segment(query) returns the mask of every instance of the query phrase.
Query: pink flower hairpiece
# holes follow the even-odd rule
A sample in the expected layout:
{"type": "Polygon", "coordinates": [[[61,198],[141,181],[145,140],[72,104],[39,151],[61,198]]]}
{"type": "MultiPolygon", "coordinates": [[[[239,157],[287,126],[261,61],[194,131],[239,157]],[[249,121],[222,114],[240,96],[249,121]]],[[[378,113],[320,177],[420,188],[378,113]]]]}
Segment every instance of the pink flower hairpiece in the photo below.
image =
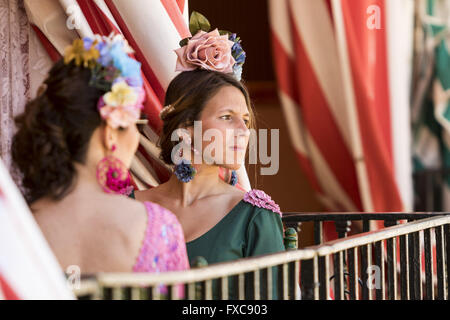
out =
{"type": "Polygon", "coordinates": [[[145,97],[145,92],[143,88],[143,83],[141,71],[141,64],[132,57],[129,56],[133,51],[126,40],[122,35],[111,33],[109,37],[96,35],[92,38],[87,37],[82,39],[76,39],[71,46],[67,47],[65,51],[64,62],[66,64],[74,63],[77,66],[91,69],[91,77],[89,85],[107,91],[99,100],[97,104],[98,109],[101,116],[109,126],[115,129],[120,128],[126,128],[130,125],[138,121],[145,97]]]}
{"type": "Polygon", "coordinates": [[[246,54],[241,45],[241,40],[236,34],[225,31],[219,31],[217,28],[210,32],[210,23],[204,16],[199,13],[194,11],[191,15],[189,25],[190,31],[194,36],[183,39],[180,43],[181,48],[174,50],[177,56],[176,68],[175,71],[191,71],[197,69],[201,69],[232,74],[240,81],[242,72],[242,67],[245,62],[246,54]]]}
{"type": "Polygon", "coordinates": [[[229,73],[233,73],[233,67],[236,62],[232,55],[232,49],[234,42],[228,39],[228,35],[220,35],[219,31],[216,29],[208,33],[201,30],[190,39],[188,41],[186,45],[176,50],[175,51],[178,57],[176,67],[176,71],[190,71],[199,68],[214,71],[229,73]]]}
{"type": "Polygon", "coordinates": [[[101,117],[106,121],[108,125],[114,129],[120,128],[126,128],[130,125],[137,122],[140,116],[141,109],[143,108],[143,102],[145,98],[145,91],[140,87],[135,87],[129,86],[125,80],[122,80],[115,83],[112,87],[110,92],[108,92],[101,97],[98,103],[98,107],[101,117]]]}

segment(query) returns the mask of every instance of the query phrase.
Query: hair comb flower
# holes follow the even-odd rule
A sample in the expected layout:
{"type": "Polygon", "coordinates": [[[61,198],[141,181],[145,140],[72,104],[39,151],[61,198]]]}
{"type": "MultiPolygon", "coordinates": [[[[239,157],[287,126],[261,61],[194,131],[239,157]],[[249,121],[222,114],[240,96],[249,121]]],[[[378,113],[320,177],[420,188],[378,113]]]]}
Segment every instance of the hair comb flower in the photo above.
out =
{"type": "Polygon", "coordinates": [[[199,13],[194,11],[191,15],[189,25],[190,31],[194,36],[181,40],[180,45],[181,48],[175,50],[177,57],[176,71],[191,71],[199,68],[207,70],[231,73],[239,80],[241,80],[242,68],[245,61],[246,55],[242,48],[240,38],[230,32],[216,29],[210,32],[211,26],[207,19],[199,13]]]}
{"type": "Polygon", "coordinates": [[[92,73],[89,85],[107,91],[99,100],[97,106],[101,117],[113,128],[125,128],[138,121],[145,97],[145,92],[143,89],[143,81],[141,75],[141,64],[137,61],[128,55],[134,52],[122,35],[111,34],[109,37],[95,35],[94,39],[88,38],[74,40],[73,44],[65,49],[64,63],[68,64],[72,62],[77,66],[81,66],[86,68],[90,68],[92,73]]]}

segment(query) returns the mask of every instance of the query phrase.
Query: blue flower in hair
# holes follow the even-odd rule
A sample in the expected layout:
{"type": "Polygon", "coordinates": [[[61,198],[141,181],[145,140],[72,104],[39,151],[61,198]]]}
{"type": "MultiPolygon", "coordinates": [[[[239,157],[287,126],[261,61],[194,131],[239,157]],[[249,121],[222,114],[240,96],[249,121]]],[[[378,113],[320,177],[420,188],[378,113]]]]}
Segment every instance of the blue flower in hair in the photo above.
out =
{"type": "Polygon", "coordinates": [[[236,62],[236,64],[240,64],[241,65],[245,62],[246,54],[242,47],[241,42],[241,40],[236,37],[238,36],[234,33],[229,36],[229,40],[233,41],[234,43],[231,50],[232,50],[232,55],[236,62]]]}
{"type": "Polygon", "coordinates": [[[238,64],[236,63],[233,67],[233,73],[236,78],[240,81],[242,77],[242,64],[238,64]]]}
{"type": "Polygon", "coordinates": [[[104,42],[99,42],[96,47],[99,51],[100,55],[100,57],[98,60],[98,61],[101,65],[105,67],[109,66],[112,60],[112,56],[110,55],[109,46],[104,42]]]}
{"type": "Polygon", "coordinates": [[[134,82],[140,86],[142,85],[141,70],[141,63],[129,57],[125,51],[122,43],[118,42],[113,44],[112,48],[110,49],[109,53],[112,58],[113,64],[116,68],[120,70],[122,77],[132,78],[134,82]]]}
{"type": "Polygon", "coordinates": [[[242,65],[245,61],[246,57],[246,53],[241,49],[240,53],[237,55],[235,59],[236,63],[242,65]]]}
{"type": "Polygon", "coordinates": [[[84,49],[87,50],[89,50],[91,47],[94,41],[93,39],[86,37],[84,38],[83,39],[84,49]]]}

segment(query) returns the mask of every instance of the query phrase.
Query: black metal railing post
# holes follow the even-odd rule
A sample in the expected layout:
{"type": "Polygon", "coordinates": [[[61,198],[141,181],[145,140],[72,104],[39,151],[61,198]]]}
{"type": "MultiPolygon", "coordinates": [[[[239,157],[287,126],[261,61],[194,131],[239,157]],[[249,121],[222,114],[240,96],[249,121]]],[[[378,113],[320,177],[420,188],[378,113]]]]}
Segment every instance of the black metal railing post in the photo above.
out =
{"type": "Polygon", "coordinates": [[[302,299],[305,300],[313,300],[314,298],[314,291],[315,287],[314,278],[314,266],[313,259],[309,259],[311,260],[307,260],[301,261],[301,276],[300,274],[301,287],[302,299]]]}

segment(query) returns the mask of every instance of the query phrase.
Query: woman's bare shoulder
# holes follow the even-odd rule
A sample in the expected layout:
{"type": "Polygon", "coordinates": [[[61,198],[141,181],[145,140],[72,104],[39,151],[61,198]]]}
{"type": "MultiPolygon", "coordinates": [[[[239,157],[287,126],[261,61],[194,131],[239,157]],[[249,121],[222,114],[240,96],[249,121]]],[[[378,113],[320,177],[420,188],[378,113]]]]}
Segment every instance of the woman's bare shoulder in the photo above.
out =
{"type": "Polygon", "coordinates": [[[132,261],[137,255],[141,247],[147,226],[148,220],[147,210],[144,204],[140,202],[121,195],[105,195],[101,205],[96,208],[96,217],[92,217],[93,221],[93,225],[89,228],[94,238],[107,239],[105,251],[117,256],[127,257],[126,261],[132,261]]]}
{"type": "Polygon", "coordinates": [[[142,224],[146,219],[146,209],[143,203],[127,197],[119,195],[105,195],[101,202],[97,206],[96,210],[99,214],[106,221],[110,221],[118,224],[119,228],[126,226],[130,226],[130,224],[142,224]]]}
{"type": "Polygon", "coordinates": [[[95,269],[99,266],[108,270],[130,270],[140,249],[147,226],[147,211],[144,204],[121,195],[101,194],[84,195],[80,197],[68,198],[61,202],[40,201],[33,206],[35,219],[47,240],[56,254],[61,260],[63,264],[80,264],[87,268],[95,269]],[[71,252],[68,256],[67,252],[71,252]]]}

